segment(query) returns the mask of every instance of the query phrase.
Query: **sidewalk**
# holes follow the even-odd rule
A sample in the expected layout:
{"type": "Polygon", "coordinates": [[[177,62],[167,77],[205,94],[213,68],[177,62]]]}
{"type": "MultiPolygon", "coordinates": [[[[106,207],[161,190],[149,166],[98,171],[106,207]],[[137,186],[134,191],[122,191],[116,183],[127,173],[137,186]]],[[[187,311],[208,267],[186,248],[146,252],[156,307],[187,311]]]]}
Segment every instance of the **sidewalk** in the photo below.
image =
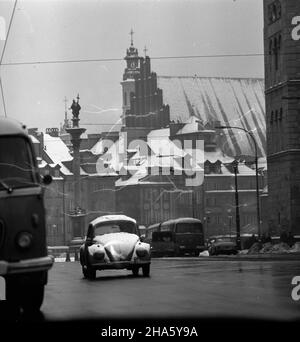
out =
{"type": "Polygon", "coordinates": [[[232,261],[294,261],[299,261],[300,263],[300,253],[291,253],[265,254],[261,254],[257,253],[259,254],[246,254],[230,255],[208,256],[199,256],[199,259],[204,260],[216,261],[218,260],[227,261],[225,260],[232,261]]]}

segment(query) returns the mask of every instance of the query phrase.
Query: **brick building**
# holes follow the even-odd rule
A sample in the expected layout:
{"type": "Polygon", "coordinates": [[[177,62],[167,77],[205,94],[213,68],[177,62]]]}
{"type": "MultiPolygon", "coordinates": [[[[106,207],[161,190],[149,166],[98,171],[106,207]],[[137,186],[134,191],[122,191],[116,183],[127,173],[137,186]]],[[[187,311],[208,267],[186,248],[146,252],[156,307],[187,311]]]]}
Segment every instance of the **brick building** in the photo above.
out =
{"type": "Polygon", "coordinates": [[[294,234],[300,234],[300,113],[300,20],[300,2],[296,0],[264,0],[264,39],[265,61],[265,85],[266,107],[267,141],[268,181],[269,228],[273,234],[279,234],[283,231],[290,231],[294,234]]]}

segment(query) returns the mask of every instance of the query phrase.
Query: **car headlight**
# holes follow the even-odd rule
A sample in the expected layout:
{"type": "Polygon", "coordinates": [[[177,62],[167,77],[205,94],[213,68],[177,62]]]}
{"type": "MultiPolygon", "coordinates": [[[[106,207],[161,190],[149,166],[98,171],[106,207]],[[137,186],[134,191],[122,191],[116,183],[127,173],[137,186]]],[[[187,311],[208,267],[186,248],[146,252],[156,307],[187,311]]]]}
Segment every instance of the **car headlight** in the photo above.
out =
{"type": "Polygon", "coordinates": [[[103,246],[99,245],[95,245],[92,247],[94,247],[92,251],[92,255],[94,259],[99,260],[103,260],[105,256],[105,252],[103,246]]]}
{"type": "Polygon", "coordinates": [[[138,257],[144,257],[148,255],[148,250],[143,246],[140,245],[136,247],[136,253],[138,257]]]}
{"type": "Polygon", "coordinates": [[[32,243],[32,235],[30,233],[26,232],[22,232],[18,234],[16,241],[18,246],[23,249],[26,249],[30,247],[32,243]]]}

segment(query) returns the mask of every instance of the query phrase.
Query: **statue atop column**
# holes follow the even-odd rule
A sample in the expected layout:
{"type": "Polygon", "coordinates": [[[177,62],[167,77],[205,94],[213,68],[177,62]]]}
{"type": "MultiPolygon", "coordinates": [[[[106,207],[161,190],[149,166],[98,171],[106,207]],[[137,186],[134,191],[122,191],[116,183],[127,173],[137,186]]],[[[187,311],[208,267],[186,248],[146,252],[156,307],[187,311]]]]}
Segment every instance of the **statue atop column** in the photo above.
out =
{"type": "Polygon", "coordinates": [[[79,104],[79,93],[77,97],[77,103],[73,98],[73,101],[71,106],[72,107],[68,108],[72,110],[73,119],[72,117],[73,124],[73,128],[75,127],[79,127],[79,113],[81,109],[81,106],[79,104]]]}

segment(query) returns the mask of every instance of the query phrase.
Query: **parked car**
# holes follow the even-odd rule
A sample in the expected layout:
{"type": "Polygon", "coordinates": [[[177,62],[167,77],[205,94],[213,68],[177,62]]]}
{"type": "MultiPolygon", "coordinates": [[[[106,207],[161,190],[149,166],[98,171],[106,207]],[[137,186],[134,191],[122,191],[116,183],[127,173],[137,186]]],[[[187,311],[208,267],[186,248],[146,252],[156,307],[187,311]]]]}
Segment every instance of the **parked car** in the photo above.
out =
{"type": "Polygon", "coordinates": [[[84,244],[80,248],[80,261],[84,277],[88,279],[95,279],[97,270],[112,269],[127,269],[132,271],[133,275],[137,276],[141,267],[142,271],[144,277],[149,276],[151,259],[150,252],[150,245],[143,242],[139,235],[138,227],[135,219],[124,215],[107,215],[98,217],[89,223],[87,233],[84,244]]]}
{"type": "Polygon", "coordinates": [[[234,238],[228,237],[224,237],[220,236],[222,237],[211,237],[208,242],[208,249],[209,255],[230,254],[237,254],[238,252],[237,245],[234,238]]]}

